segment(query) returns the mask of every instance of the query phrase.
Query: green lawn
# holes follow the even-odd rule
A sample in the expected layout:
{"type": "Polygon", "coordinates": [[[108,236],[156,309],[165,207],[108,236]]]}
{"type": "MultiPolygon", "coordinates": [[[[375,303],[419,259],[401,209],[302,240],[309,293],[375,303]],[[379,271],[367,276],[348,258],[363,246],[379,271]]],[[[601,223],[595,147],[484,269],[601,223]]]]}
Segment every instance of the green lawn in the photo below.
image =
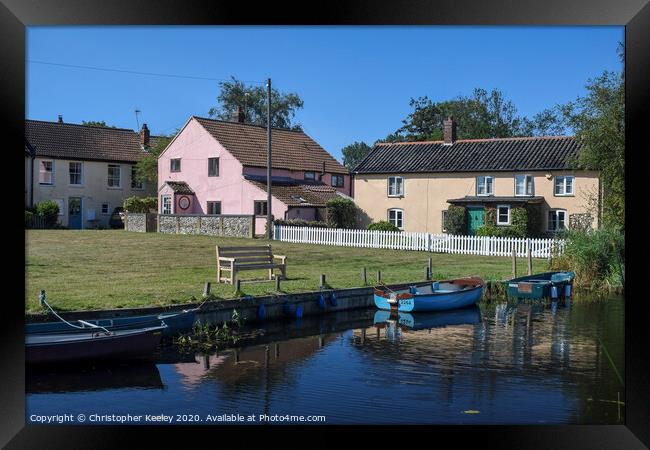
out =
{"type": "MultiPolygon", "coordinates": [[[[27,230],[26,235],[26,312],[39,312],[38,295],[40,289],[45,289],[51,304],[61,310],[100,309],[162,305],[189,302],[193,297],[201,298],[204,281],[211,281],[213,294],[224,298],[233,297],[234,286],[216,283],[215,257],[215,245],[243,245],[264,244],[269,241],[201,236],[127,232],[122,230],[27,230]]],[[[282,291],[291,293],[319,289],[319,274],[326,274],[328,284],[334,288],[361,286],[360,272],[363,267],[367,267],[369,284],[375,284],[377,270],[381,270],[383,282],[387,284],[423,280],[428,257],[432,256],[434,278],[441,278],[477,275],[487,280],[508,279],[511,272],[510,258],[440,254],[410,251],[380,250],[272,242],[274,253],[286,255],[288,280],[282,282],[282,291]]],[[[274,293],[275,282],[241,283],[244,294],[256,295],[274,293]]],[[[248,271],[240,275],[241,279],[263,277],[265,272],[248,271]]],[[[546,270],[546,260],[534,260],[534,271],[546,270]]],[[[525,273],[525,258],[519,258],[518,273],[525,273]]]]}

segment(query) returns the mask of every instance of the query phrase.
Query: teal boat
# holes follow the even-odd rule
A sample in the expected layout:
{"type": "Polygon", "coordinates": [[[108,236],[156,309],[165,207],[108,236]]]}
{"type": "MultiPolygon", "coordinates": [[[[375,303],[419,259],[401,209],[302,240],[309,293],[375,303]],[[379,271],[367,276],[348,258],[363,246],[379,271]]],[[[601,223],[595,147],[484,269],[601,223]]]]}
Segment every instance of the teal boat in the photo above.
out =
{"type": "Polygon", "coordinates": [[[506,281],[507,291],[508,296],[512,298],[525,299],[559,298],[561,297],[566,298],[571,296],[573,283],[575,276],[574,272],[548,272],[546,273],[536,274],[516,278],[506,281]]]}
{"type": "Polygon", "coordinates": [[[463,308],[476,304],[481,298],[485,281],[477,277],[471,277],[442,281],[438,281],[407,285],[390,288],[374,289],[374,298],[375,304],[378,309],[402,312],[441,311],[463,308]]]}

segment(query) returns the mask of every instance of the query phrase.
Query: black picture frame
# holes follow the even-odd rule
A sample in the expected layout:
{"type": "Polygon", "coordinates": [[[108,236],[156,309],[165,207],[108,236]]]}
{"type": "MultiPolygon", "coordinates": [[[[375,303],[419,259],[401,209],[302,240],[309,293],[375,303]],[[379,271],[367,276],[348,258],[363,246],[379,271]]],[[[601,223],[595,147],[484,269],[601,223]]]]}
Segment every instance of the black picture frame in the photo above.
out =
{"type": "MultiPolygon", "coordinates": [[[[41,25],[404,25],[624,25],[626,45],[626,191],[631,193],[635,180],[643,180],[643,155],[648,152],[645,129],[650,100],[650,7],[645,0],[546,0],[497,0],[478,2],[463,0],[440,2],[413,0],[406,2],[379,1],[317,2],[279,5],[274,2],[255,5],[230,1],[120,0],[111,2],[96,0],[3,0],[0,6],[1,96],[0,108],[7,141],[5,148],[18,165],[18,147],[24,146],[25,92],[25,26],[41,25]]],[[[650,357],[647,318],[641,271],[645,267],[643,207],[627,207],[627,254],[625,370],[626,392],[626,426],[524,426],[338,427],[333,434],[332,427],[267,427],[262,430],[275,434],[289,430],[298,433],[296,442],[306,443],[325,436],[348,440],[349,431],[364,432],[364,440],[374,437],[382,443],[391,441],[419,445],[452,442],[456,445],[470,442],[501,448],[643,448],[650,445],[650,357]]],[[[228,431],[233,431],[242,445],[253,435],[240,427],[165,427],[135,426],[113,427],[25,425],[24,352],[24,303],[19,300],[24,294],[22,283],[10,281],[24,279],[19,262],[24,260],[24,227],[20,220],[21,196],[10,190],[14,183],[7,183],[5,226],[13,234],[5,241],[18,243],[10,252],[5,251],[5,268],[16,272],[5,279],[5,287],[11,288],[2,305],[1,352],[3,363],[0,406],[0,444],[9,448],[108,448],[139,446],[148,447],[158,442],[196,445],[196,434],[202,434],[219,446],[228,431]]],[[[9,170],[20,184],[20,170],[9,170]]]]}

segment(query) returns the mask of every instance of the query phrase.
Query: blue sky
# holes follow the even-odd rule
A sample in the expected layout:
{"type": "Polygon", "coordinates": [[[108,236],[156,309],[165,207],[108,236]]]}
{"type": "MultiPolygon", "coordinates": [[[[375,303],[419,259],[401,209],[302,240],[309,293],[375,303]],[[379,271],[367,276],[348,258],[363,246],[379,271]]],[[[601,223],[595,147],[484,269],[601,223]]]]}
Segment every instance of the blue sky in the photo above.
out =
{"type": "Polygon", "coordinates": [[[190,115],[207,116],[219,92],[218,81],[151,76],[63,67],[29,62],[34,61],[220,79],[235,78],[263,83],[269,76],[279,91],[299,93],[305,105],[296,118],[306,132],[340,160],[341,147],[356,141],[373,142],[396,130],[411,111],[409,98],[426,95],[434,101],[446,100],[461,95],[469,95],[475,87],[500,89],[517,107],[520,114],[532,115],[557,103],[563,103],[583,94],[586,81],[606,70],[621,70],[621,65],[616,52],[618,42],[625,40],[623,27],[321,27],[30,27],[27,31],[27,118],[55,121],[60,113],[66,122],[79,123],[83,120],[102,120],[119,127],[136,129],[135,108],[141,110],[140,123],[146,122],[153,134],[168,133],[183,125],[190,115]]]}

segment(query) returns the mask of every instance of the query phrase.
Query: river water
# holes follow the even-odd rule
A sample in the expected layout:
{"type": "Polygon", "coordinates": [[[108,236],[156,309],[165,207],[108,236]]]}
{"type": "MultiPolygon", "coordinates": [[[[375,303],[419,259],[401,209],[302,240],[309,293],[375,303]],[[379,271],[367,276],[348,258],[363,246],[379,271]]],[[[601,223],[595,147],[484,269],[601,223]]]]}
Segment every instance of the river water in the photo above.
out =
{"type": "Polygon", "coordinates": [[[375,309],[351,311],[256,327],[235,345],[207,355],[183,352],[173,347],[164,348],[149,362],[96,364],[34,371],[29,369],[26,381],[26,419],[28,423],[225,424],[273,423],[380,424],[624,424],[624,299],[615,297],[603,300],[580,299],[567,305],[494,303],[447,313],[402,315],[396,320],[375,309]]]}

